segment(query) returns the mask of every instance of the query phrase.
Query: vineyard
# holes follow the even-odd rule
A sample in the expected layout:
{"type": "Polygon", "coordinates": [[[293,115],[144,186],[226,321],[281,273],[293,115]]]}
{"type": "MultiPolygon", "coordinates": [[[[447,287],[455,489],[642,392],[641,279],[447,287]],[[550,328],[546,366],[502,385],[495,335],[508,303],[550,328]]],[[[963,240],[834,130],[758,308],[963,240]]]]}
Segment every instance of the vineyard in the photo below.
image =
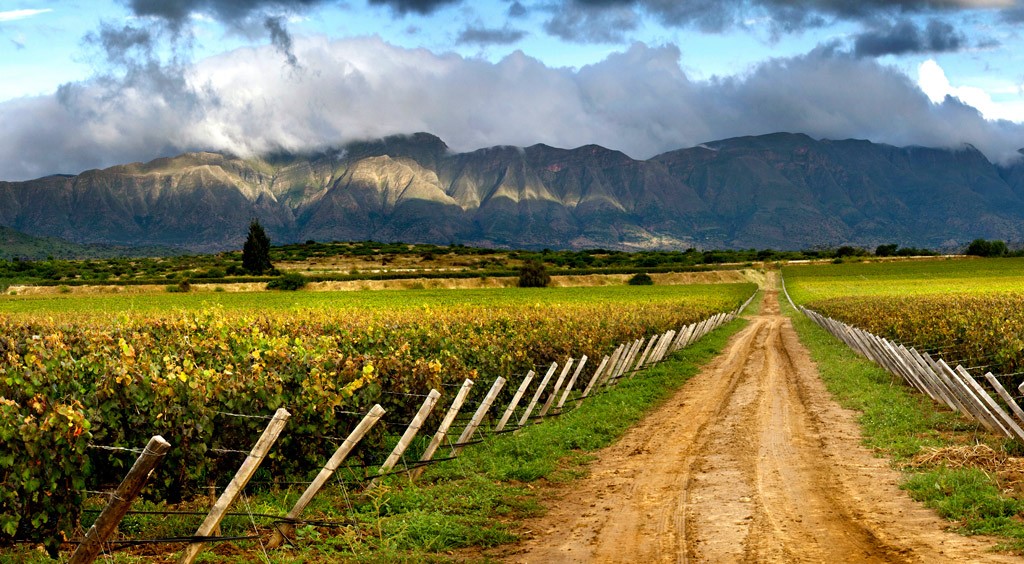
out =
{"type": "Polygon", "coordinates": [[[1024,261],[1017,259],[994,260],[942,260],[907,263],[869,263],[786,268],[784,272],[788,287],[795,301],[825,316],[834,318],[875,334],[944,358],[952,367],[959,363],[966,368],[995,372],[1015,388],[1022,382],[1021,373],[1024,369],[1024,261]]]}
{"type": "MultiPolygon", "coordinates": [[[[99,301],[61,299],[13,301],[15,311],[0,315],[0,439],[6,446],[0,457],[0,542],[23,538],[54,543],[73,534],[85,494],[117,483],[131,461],[122,451],[160,433],[173,444],[144,494],[148,499],[176,501],[200,495],[238,467],[237,447],[249,444],[275,410],[286,406],[291,414],[287,429],[260,470],[268,476],[310,477],[323,463],[326,441],[339,441],[375,403],[383,406],[388,416],[365,437],[350,458],[355,465],[378,466],[431,388],[453,395],[466,379],[509,380],[498,401],[508,401],[528,372],[571,357],[601,358],[618,344],[686,325],[735,308],[755,290],[750,284],[646,288],[601,288],[519,291],[373,293],[373,297],[331,296],[271,298],[259,310],[238,300],[224,304],[191,302],[169,314],[166,305],[112,311],[99,301]]],[[[474,386],[466,405],[481,404],[489,386],[474,386]]],[[[436,427],[442,415],[434,413],[424,426],[436,427]]]]}

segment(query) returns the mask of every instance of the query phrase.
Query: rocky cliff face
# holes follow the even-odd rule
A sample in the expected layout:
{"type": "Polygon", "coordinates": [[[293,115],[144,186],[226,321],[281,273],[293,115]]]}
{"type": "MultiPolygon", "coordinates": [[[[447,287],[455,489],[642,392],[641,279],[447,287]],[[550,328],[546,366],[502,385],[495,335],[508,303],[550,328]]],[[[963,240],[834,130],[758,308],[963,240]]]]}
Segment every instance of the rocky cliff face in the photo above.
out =
{"type": "Polygon", "coordinates": [[[34,235],[59,237],[76,242],[130,245],[171,245],[205,251],[240,247],[250,217],[259,217],[275,242],[373,239],[525,247],[599,247],[624,249],[706,247],[804,248],[819,245],[896,243],[937,248],[961,246],[977,236],[1024,242],[1024,160],[1000,168],[969,145],[957,150],[895,147],[854,140],[821,142],[800,134],[779,134],[723,140],[638,161],[619,152],[592,145],[569,150],[540,145],[525,148],[495,147],[459,154],[452,153],[439,138],[423,133],[360,143],[315,155],[273,155],[257,160],[212,153],[198,153],[25,182],[0,182],[0,224],[34,235]]]}

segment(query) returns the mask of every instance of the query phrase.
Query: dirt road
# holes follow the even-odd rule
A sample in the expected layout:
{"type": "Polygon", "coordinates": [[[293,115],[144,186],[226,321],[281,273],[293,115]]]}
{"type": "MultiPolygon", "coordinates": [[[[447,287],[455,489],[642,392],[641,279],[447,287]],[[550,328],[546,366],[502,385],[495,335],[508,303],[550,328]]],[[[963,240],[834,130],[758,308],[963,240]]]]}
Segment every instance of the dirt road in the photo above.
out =
{"type": "Polygon", "coordinates": [[[805,348],[800,344],[789,319],[779,314],[777,295],[769,291],[760,315],[731,340],[726,350],[669,401],[612,446],[600,452],[589,477],[559,491],[547,516],[527,524],[533,536],[505,555],[511,562],[832,562],[1021,562],[1015,558],[988,552],[992,543],[943,531],[949,525],[897,489],[898,474],[862,446],[854,415],[833,402],[821,383],[805,348]]]}

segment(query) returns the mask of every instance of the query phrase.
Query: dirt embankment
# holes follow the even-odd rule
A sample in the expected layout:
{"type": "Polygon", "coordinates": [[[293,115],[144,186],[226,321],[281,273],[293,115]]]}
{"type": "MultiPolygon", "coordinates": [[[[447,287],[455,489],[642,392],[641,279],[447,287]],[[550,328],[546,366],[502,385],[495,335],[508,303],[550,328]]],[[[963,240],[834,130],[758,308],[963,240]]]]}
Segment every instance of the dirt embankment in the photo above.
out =
{"type": "Polygon", "coordinates": [[[547,516],[528,523],[530,539],[499,554],[514,562],[1020,562],[1013,557],[990,553],[992,543],[944,531],[947,524],[897,488],[898,474],[861,445],[854,414],[839,407],[828,395],[805,348],[800,344],[789,319],[779,314],[777,296],[769,291],[762,313],[732,340],[725,351],[671,399],[618,442],[601,453],[588,478],[557,492],[547,516]]]}

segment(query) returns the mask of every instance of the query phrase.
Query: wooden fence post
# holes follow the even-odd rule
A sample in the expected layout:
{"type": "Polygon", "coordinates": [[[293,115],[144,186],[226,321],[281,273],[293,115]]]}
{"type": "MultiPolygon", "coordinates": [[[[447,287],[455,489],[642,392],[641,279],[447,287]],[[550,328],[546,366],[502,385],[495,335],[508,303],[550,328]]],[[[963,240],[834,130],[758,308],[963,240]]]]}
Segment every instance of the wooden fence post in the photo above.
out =
{"type": "Polygon", "coordinates": [[[613,352],[604,373],[597,383],[598,386],[604,386],[613,377],[616,370],[625,345],[619,345],[613,352]]]}
{"type": "MultiPolygon", "coordinates": [[[[221,495],[203,522],[197,530],[194,536],[201,537],[209,536],[220,523],[230,506],[240,494],[259,466],[282,431],[290,415],[286,409],[280,408],[276,412],[271,421],[225,490],[221,495]]],[[[200,541],[188,544],[179,563],[184,564],[191,564],[206,543],[200,541]]]]}
{"type": "Polygon", "coordinates": [[[145,484],[152,471],[170,448],[170,445],[160,434],[152,437],[109,500],[106,506],[89,529],[83,541],[76,549],[69,560],[70,564],[91,564],[101,552],[103,545],[116,528],[145,484]]]}
{"type": "Polygon", "coordinates": [[[1018,419],[1024,422],[1024,413],[1016,402],[1008,393],[996,377],[991,372],[987,372],[984,376],[1011,410],[1018,419]]]}
{"type": "Polygon", "coordinates": [[[588,360],[587,355],[582,355],[572,376],[565,388],[561,398],[555,407],[560,412],[562,408],[588,360]]]}
{"type": "Polygon", "coordinates": [[[495,432],[499,432],[504,429],[505,426],[513,414],[515,409],[535,375],[534,371],[530,370],[527,374],[504,413],[498,424],[495,428],[495,432]]]}
{"type": "Polygon", "coordinates": [[[644,351],[639,358],[637,365],[638,368],[643,366],[648,357],[651,353],[652,348],[660,335],[653,335],[647,345],[644,351]]]}
{"type": "MultiPolygon", "coordinates": [[[[442,421],[437,431],[426,448],[420,459],[420,462],[427,462],[432,459],[434,454],[447,434],[448,429],[454,421],[466,399],[474,383],[472,380],[466,379],[453,401],[448,411],[442,421]]],[[[412,470],[410,474],[410,479],[416,480],[425,470],[425,466],[421,466],[412,470]]]]}
{"type": "Polygon", "coordinates": [[[528,405],[523,415],[518,422],[518,426],[520,427],[524,426],[544,391],[548,382],[557,368],[557,362],[553,362],[548,371],[540,383],[531,401],[528,405]]]}
{"type": "MultiPolygon", "coordinates": [[[[377,403],[345,439],[297,501],[287,515],[288,519],[297,519],[315,496],[323,487],[369,430],[376,424],[385,413],[384,409],[377,403]]],[[[270,549],[277,548],[294,529],[294,523],[287,522],[278,524],[275,531],[267,545],[270,549]]]]}
{"type": "MultiPolygon", "coordinates": [[[[425,421],[435,406],[440,396],[440,392],[435,389],[431,389],[418,411],[389,456],[379,469],[378,474],[383,475],[392,469],[400,459],[402,455],[412,442],[425,421]]],[[[369,483],[366,489],[373,489],[379,482],[379,476],[369,483]]]]}
{"type": "Polygon", "coordinates": [[[463,431],[458,438],[457,443],[453,449],[453,455],[458,455],[462,450],[467,442],[470,441],[473,435],[483,420],[494,401],[506,382],[504,378],[498,377],[492,386],[482,402],[463,431]]]}
{"type": "Polygon", "coordinates": [[[577,400],[576,407],[578,408],[581,404],[584,398],[586,398],[600,378],[603,372],[609,364],[610,361],[609,356],[606,355],[595,371],[584,390],[581,396],[577,400]]]}
{"type": "Polygon", "coordinates": [[[570,357],[564,366],[562,371],[557,379],[553,388],[547,399],[543,405],[538,415],[539,417],[543,417],[546,415],[553,404],[560,389],[569,371],[574,363],[574,359],[570,357]]]}

